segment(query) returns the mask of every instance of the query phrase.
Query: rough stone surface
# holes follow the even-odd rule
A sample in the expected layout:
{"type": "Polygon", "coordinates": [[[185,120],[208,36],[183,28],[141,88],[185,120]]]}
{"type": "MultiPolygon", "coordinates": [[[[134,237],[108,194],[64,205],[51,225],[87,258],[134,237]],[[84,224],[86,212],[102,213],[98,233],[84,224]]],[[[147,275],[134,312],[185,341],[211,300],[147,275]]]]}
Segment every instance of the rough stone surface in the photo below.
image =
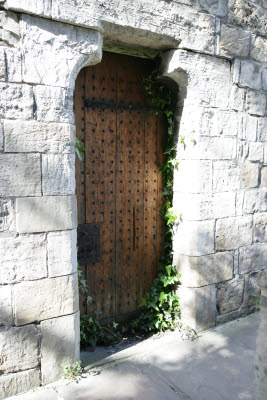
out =
{"type": "Polygon", "coordinates": [[[37,367],[38,363],[38,359],[37,357],[38,353],[37,338],[37,329],[35,325],[29,325],[22,327],[4,327],[0,328],[0,343],[1,365],[1,373],[14,372],[18,371],[32,368],[37,367]]]}
{"type": "Polygon", "coordinates": [[[12,300],[11,295],[12,297],[11,290],[11,286],[5,286],[0,286],[0,326],[2,325],[6,325],[11,324],[13,320],[12,311],[12,300]]]}
{"type": "Polygon", "coordinates": [[[182,274],[182,282],[185,287],[199,287],[231,279],[233,276],[233,252],[220,252],[220,253],[199,257],[192,257],[176,254],[174,254],[174,262],[177,268],[177,271],[182,274]]]}
{"type": "Polygon", "coordinates": [[[175,251],[181,254],[191,256],[199,256],[214,253],[214,221],[208,221],[184,221],[178,226],[176,234],[175,234],[173,246],[175,251]]]}
{"type": "Polygon", "coordinates": [[[212,14],[223,17],[224,16],[227,14],[228,1],[226,0],[198,0],[198,4],[199,4],[201,10],[204,10],[212,14]]]}
{"type": "Polygon", "coordinates": [[[177,145],[177,150],[179,154],[179,159],[186,159],[217,160],[233,160],[236,156],[236,138],[229,137],[210,137],[200,136],[195,138],[196,143],[189,142],[185,149],[181,143],[177,145]]]}
{"type": "Polygon", "coordinates": [[[265,63],[267,62],[267,39],[262,37],[258,36],[252,44],[251,52],[251,56],[254,60],[265,63]]]}
{"type": "Polygon", "coordinates": [[[261,118],[259,119],[258,128],[258,140],[263,142],[267,142],[267,118],[261,118]]]}
{"type": "Polygon", "coordinates": [[[53,277],[71,274],[77,272],[77,250],[76,246],[77,240],[77,234],[75,229],[70,231],[62,232],[53,232],[49,233],[47,238],[48,242],[48,267],[49,277],[53,277]]]}
{"type": "Polygon", "coordinates": [[[15,395],[18,393],[25,392],[36,387],[40,386],[40,371],[37,369],[31,369],[29,370],[5,375],[1,375],[0,380],[0,399],[2,400],[7,397],[15,395]]]}
{"type": "Polygon", "coordinates": [[[253,188],[258,187],[259,183],[259,166],[256,164],[247,162],[247,163],[244,164],[242,170],[242,187],[245,188],[253,188]]]}
{"type": "Polygon", "coordinates": [[[258,142],[254,142],[249,144],[249,151],[248,158],[250,161],[257,162],[263,162],[263,153],[264,151],[263,144],[258,142]]]}
{"type": "Polygon", "coordinates": [[[262,167],[261,172],[261,185],[259,186],[267,188],[267,167],[262,167]]]}
{"type": "Polygon", "coordinates": [[[218,192],[233,191],[239,188],[240,184],[240,169],[236,162],[222,161],[218,161],[213,163],[213,191],[218,192]]]}
{"type": "Polygon", "coordinates": [[[24,121],[18,120],[14,121],[10,120],[4,120],[5,142],[5,152],[30,152],[53,153],[70,153],[74,152],[75,138],[75,125],[50,123],[51,124],[39,123],[35,121],[24,121]]]}
{"type": "Polygon", "coordinates": [[[4,198],[0,198],[0,233],[3,232],[10,232],[14,231],[15,227],[14,220],[14,203],[12,199],[4,198]]]}
{"type": "Polygon", "coordinates": [[[76,363],[80,358],[79,338],[80,324],[79,311],[77,313],[41,322],[41,332],[43,340],[42,339],[41,352],[42,356],[41,360],[42,378],[42,385],[47,384],[61,378],[64,372],[64,368],[70,363],[76,363]]]}
{"type": "Polygon", "coordinates": [[[242,304],[244,292],[244,278],[238,278],[229,282],[223,283],[218,286],[217,297],[217,308],[220,314],[225,314],[235,310],[239,309],[242,304]]]}
{"type": "Polygon", "coordinates": [[[17,46],[19,43],[20,36],[19,21],[18,15],[12,12],[1,10],[0,13],[0,40],[10,46],[17,46]]]}
{"type": "Polygon", "coordinates": [[[2,121],[0,121],[0,152],[4,151],[3,150],[4,140],[3,130],[2,121]]]}
{"type": "Polygon", "coordinates": [[[47,276],[46,253],[46,241],[44,235],[30,235],[26,236],[19,236],[15,238],[12,237],[0,238],[0,251],[1,255],[0,264],[0,282],[1,284],[18,282],[24,280],[35,280],[43,278],[47,276]]]}
{"type": "Polygon", "coordinates": [[[239,263],[240,273],[244,273],[257,270],[263,269],[267,267],[267,243],[257,243],[250,246],[240,248],[239,253],[239,263]]]}
{"type": "Polygon", "coordinates": [[[255,272],[248,275],[245,275],[245,282],[244,297],[243,306],[246,307],[252,306],[256,306],[256,304],[257,300],[255,296],[259,296],[258,299],[259,301],[260,297],[260,290],[259,286],[257,282],[259,278],[260,274],[260,272],[255,272]]]}
{"type": "Polygon", "coordinates": [[[14,49],[12,48],[10,49],[5,49],[5,54],[6,72],[6,76],[8,81],[11,82],[21,82],[22,80],[22,57],[21,53],[18,49],[14,49]]]}
{"type": "Polygon", "coordinates": [[[33,91],[31,86],[12,83],[8,83],[0,82],[0,118],[15,119],[23,119],[28,120],[33,118],[33,91]]]}
{"type": "Polygon", "coordinates": [[[248,87],[252,89],[261,89],[261,66],[258,64],[252,61],[244,60],[245,61],[241,61],[241,70],[239,83],[241,86],[248,87]]]}
{"type": "Polygon", "coordinates": [[[248,245],[252,244],[252,217],[248,216],[249,217],[234,217],[222,219],[217,220],[216,225],[215,244],[216,250],[221,251],[230,250],[235,249],[241,246],[248,245]],[[228,233],[231,232],[231,235],[228,233]]]}
{"type": "Polygon", "coordinates": [[[253,142],[257,140],[257,138],[258,120],[260,118],[246,114],[243,118],[242,120],[243,126],[242,125],[243,136],[242,138],[253,142]]]}
{"type": "Polygon", "coordinates": [[[254,3],[247,0],[229,0],[229,6],[228,16],[229,22],[236,24],[240,26],[248,26],[250,29],[255,30],[263,34],[266,34],[266,30],[267,16],[266,12],[260,7],[254,3]]]}
{"type": "Polygon", "coordinates": [[[43,1],[35,0],[6,0],[5,3],[5,7],[8,9],[13,9],[21,11],[24,11],[44,16],[50,16],[51,14],[51,7],[52,1],[50,0],[41,0],[43,1]]]}
{"type": "Polygon", "coordinates": [[[0,196],[36,196],[41,195],[41,175],[40,156],[33,154],[0,154],[1,175],[0,178],[0,196]]]}
{"type": "Polygon", "coordinates": [[[52,195],[60,195],[75,194],[75,154],[56,155],[52,154],[42,155],[42,181],[43,195],[47,196],[52,195]]]}
{"type": "Polygon", "coordinates": [[[262,89],[266,91],[267,89],[267,68],[263,68],[262,71],[262,89]]]}
{"type": "Polygon", "coordinates": [[[212,164],[210,161],[194,160],[183,160],[179,162],[178,170],[174,170],[174,191],[180,192],[191,193],[206,193],[211,191],[212,183],[212,164]]]}
{"type": "Polygon", "coordinates": [[[249,113],[252,114],[263,116],[266,114],[266,94],[261,93],[256,91],[249,90],[247,93],[246,102],[246,106],[249,113]]]}
{"type": "Polygon", "coordinates": [[[221,54],[224,55],[234,55],[244,57],[248,56],[249,52],[250,37],[250,33],[242,29],[231,26],[226,25],[222,25],[221,30],[220,44],[221,54]]]}
{"type": "Polygon", "coordinates": [[[18,198],[16,201],[16,228],[19,233],[41,232],[72,229],[77,227],[77,205],[75,196],[44,196],[46,197],[35,198],[37,197],[18,198]]]}
{"type": "Polygon", "coordinates": [[[259,214],[255,214],[254,217],[254,241],[257,242],[267,242],[267,214],[265,213],[261,213],[259,214]]]}
{"type": "Polygon", "coordinates": [[[244,213],[249,214],[256,212],[262,212],[267,211],[267,189],[252,189],[250,190],[245,192],[244,197],[244,203],[243,207],[244,213]]]}
{"type": "Polygon", "coordinates": [[[35,281],[31,281],[19,283],[14,286],[15,311],[14,316],[16,325],[27,324],[33,322],[56,317],[72,313],[77,311],[79,307],[78,302],[77,274],[72,275],[35,281]]]}

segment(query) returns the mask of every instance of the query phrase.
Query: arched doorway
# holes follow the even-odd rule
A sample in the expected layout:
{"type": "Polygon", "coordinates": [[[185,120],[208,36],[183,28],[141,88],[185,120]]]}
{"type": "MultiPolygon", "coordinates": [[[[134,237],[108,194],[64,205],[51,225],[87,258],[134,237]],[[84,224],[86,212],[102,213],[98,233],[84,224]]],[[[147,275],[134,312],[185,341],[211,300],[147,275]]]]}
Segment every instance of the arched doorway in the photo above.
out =
{"type": "Polygon", "coordinates": [[[160,214],[162,182],[159,167],[161,162],[164,132],[166,128],[162,116],[156,115],[144,89],[144,77],[150,74],[154,66],[154,61],[106,52],[100,64],[82,69],[77,77],[74,95],[74,106],[76,125],[76,135],[85,149],[83,162],[76,163],[76,190],[78,205],[78,262],[82,266],[88,285],[88,295],[92,297],[92,302],[88,305],[86,300],[82,300],[81,309],[82,314],[90,314],[96,311],[100,312],[100,319],[104,320],[124,318],[136,311],[143,296],[150,288],[155,276],[163,245],[163,228],[160,214]]]}

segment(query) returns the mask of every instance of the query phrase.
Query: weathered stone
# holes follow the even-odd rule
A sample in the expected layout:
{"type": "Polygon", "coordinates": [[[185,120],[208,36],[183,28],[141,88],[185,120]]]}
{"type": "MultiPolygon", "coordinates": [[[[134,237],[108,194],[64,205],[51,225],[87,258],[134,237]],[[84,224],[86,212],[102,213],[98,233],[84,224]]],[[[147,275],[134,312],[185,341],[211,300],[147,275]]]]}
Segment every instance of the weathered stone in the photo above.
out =
{"type": "Polygon", "coordinates": [[[12,296],[11,290],[11,286],[3,285],[5,286],[0,286],[0,326],[3,325],[11,324],[13,319],[12,308],[12,300],[11,296],[12,296]]]}
{"type": "Polygon", "coordinates": [[[214,254],[198,257],[190,257],[178,254],[174,254],[174,262],[177,268],[177,271],[182,274],[182,282],[184,286],[189,287],[199,287],[231,279],[233,276],[233,252],[222,252],[214,254]]]}
{"type": "Polygon", "coordinates": [[[217,220],[216,226],[215,243],[216,250],[221,251],[237,249],[238,247],[246,245],[250,245],[252,242],[252,219],[251,215],[246,217],[233,217],[222,219],[217,220]],[[231,234],[228,233],[231,232],[231,234]]]}
{"type": "Polygon", "coordinates": [[[96,64],[101,61],[102,53],[102,38],[99,32],[60,23],[44,19],[34,17],[24,14],[22,18],[23,44],[23,78],[25,82],[70,88],[74,88],[75,79],[80,69],[85,65],[96,64]],[[59,57],[58,49],[64,47],[64,53],[59,57]]]}
{"type": "Polygon", "coordinates": [[[251,189],[253,190],[246,191],[244,197],[244,203],[243,207],[244,213],[248,214],[256,212],[262,212],[267,211],[267,189],[251,189]]]}
{"type": "Polygon", "coordinates": [[[73,95],[72,91],[64,88],[40,85],[38,85],[35,90],[36,95],[37,111],[37,120],[47,122],[66,122],[74,124],[73,101],[73,95]]]}
{"type": "Polygon", "coordinates": [[[214,193],[213,195],[205,194],[175,193],[173,206],[175,210],[179,210],[179,214],[181,214],[183,220],[202,220],[206,219],[219,218],[227,217],[235,215],[235,208],[236,196],[234,192],[226,192],[224,193],[214,193]]]}
{"type": "Polygon", "coordinates": [[[3,400],[7,397],[15,395],[18,393],[25,392],[36,387],[40,386],[40,371],[37,369],[30,369],[30,370],[14,373],[9,374],[0,376],[0,399],[3,400]]]}
{"type": "Polygon", "coordinates": [[[224,16],[227,14],[228,0],[198,0],[198,3],[200,7],[200,9],[204,10],[212,14],[223,17],[224,16]]]}
{"type": "Polygon", "coordinates": [[[262,62],[265,63],[267,62],[267,42],[266,38],[265,38],[258,36],[252,43],[251,53],[251,57],[256,61],[262,62]]]}
{"type": "Polygon", "coordinates": [[[265,35],[266,33],[267,15],[264,9],[258,6],[254,3],[250,2],[247,0],[229,0],[229,5],[228,16],[229,22],[242,26],[247,26],[254,30],[255,30],[265,35]]]}
{"type": "Polygon", "coordinates": [[[0,152],[4,151],[3,150],[4,141],[3,128],[2,122],[0,119],[0,152]]]}
{"type": "Polygon", "coordinates": [[[193,143],[191,142],[187,143],[185,149],[182,143],[178,143],[177,150],[179,153],[179,159],[191,159],[214,160],[230,160],[236,158],[236,138],[226,137],[210,137],[202,136],[196,137],[195,135],[195,142],[193,143]]]}
{"type": "Polygon", "coordinates": [[[241,86],[248,87],[252,89],[261,89],[261,66],[258,64],[252,61],[248,60],[244,60],[242,61],[241,62],[241,71],[240,76],[239,83],[241,86]]]}
{"type": "Polygon", "coordinates": [[[223,283],[218,286],[217,295],[217,308],[220,314],[225,314],[236,310],[240,308],[242,304],[243,300],[244,290],[244,278],[236,278],[236,279],[223,283]]]}
{"type": "Polygon", "coordinates": [[[248,158],[250,161],[259,162],[263,162],[263,150],[264,152],[263,144],[259,142],[254,142],[249,144],[249,151],[248,158]]]}
{"type": "Polygon", "coordinates": [[[14,205],[13,200],[10,199],[0,198],[0,232],[4,232],[9,231],[11,232],[15,230],[14,217],[14,205]]]}
{"type": "Polygon", "coordinates": [[[261,213],[259,214],[255,214],[254,217],[254,241],[257,242],[267,242],[267,213],[261,213]]]}
{"type": "Polygon", "coordinates": [[[0,41],[2,41],[7,44],[11,46],[16,46],[19,42],[20,36],[19,23],[17,14],[7,11],[1,10],[0,13],[0,41]]]}
{"type": "Polygon", "coordinates": [[[42,181],[43,195],[47,196],[52,195],[60,195],[75,194],[75,154],[68,154],[62,155],[54,154],[42,155],[42,181]]]}
{"type": "Polygon", "coordinates": [[[23,85],[12,83],[8,83],[0,82],[0,118],[17,119],[23,119],[27,120],[33,118],[33,94],[32,87],[28,85],[23,85]]]}
{"type": "Polygon", "coordinates": [[[240,185],[240,169],[236,162],[226,161],[217,161],[213,163],[213,192],[219,192],[232,191],[238,189],[240,185]]]}
{"type": "Polygon", "coordinates": [[[41,322],[41,332],[42,336],[41,351],[42,356],[41,360],[42,380],[43,385],[47,384],[61,378],[64,372],[64,368],[70,363],[73,364],[79,360],[80,353],[79,338],[80,324],[79,311],[77,313],[41,322]]]}
{"type": "Polygon", "coordinates": [[[75,196],[47,196],[36,198],[37,197],[18,198],[16,201],[16,228],[19,233],[41,232],[59,230],[73,229],[77,227],[77,205],[75,196]]]}
{"type": "Polygon", "coordinates": [[[232,71],[233,79],[233,83],[238,84],[240,79],[241,65],[241,61],[239,59],[235,59],[233,63],[232,64],[232,71]]]}
{"type": "Polygon", "coordinates": [[[179,162],[178,170],[174,170],[174,191],[180,192],[191,193],[206,193],[211,191],[212,183],[212,165],[211,161],[193,160],[184,160],[179,162]]]}
{"type": "Polygon", "coordinates": [[[248,275],[245,275],[245,285],[243,307],[255,306],[258,301],[259,301],[260,296],[260,290],[259,286],[257,282],[260,274],[259,272],[255,272],[248,275]],[[259,296],[257,302],[256,296],[259,296]]]}
{"type": "Polygon", "coordinates": [[[33,368],[38,366],[38,360],[37,329],[35,325],[27,325],[29,326],[17,327],[5,327],[0,328],[0,343],[1,365],[1,373],[13,372],[33,368]]]}
{"type": "Polygon", "coordinates": [[[250,246],[245,247],[241,247],[239,251],[239,267],[240,273],[244,273],[257,270],[266,268],[267,266],[267,243],[257,243],[250,246]]]}
{"type": "Polygon", "coordinates": [[[0,176],[0,196],[41,196],[41,175],[40,156],[33,154],[0,154],[1,175],[0,176]]]}
{"type": "Polygon", "coordinates": [[[263,90],[267,90],[267,68],[263,68],[262,71],[262,88],[263,90]]]}
{"type": "Polygon", "coordinates": [[[236,111],[242,111],[244,110],[245,102],[245,89],[239,87],[235,85],[233,85],[231,89],[229,106],[230,108],[236,111]]]}
{"type": "Polygon", "coordinates": [[[267,143],[265,143],[264,146],[264,161],[267,165],[267,143]]]}
{"type": "Polygon", "coordinates": [[[77,234],[75,229],[70,231],[62,232],[54,232],[48,234],[48,265],[49,277],[53,277],[75,273],[77,270],[77,250],[76,246],[77,242],[77,234]]]}
{"type": "Polygon", "coordinates": [[[17,50],[19,49],[7,49],[9,48],[5,49],[6,68],[6,72],[7,80],[10,82],[21,82],[22,80],[22,58],[21,53],[17,50]]]}
{"type": "Polygon", "coordinates": [[[236,193],[236,216],[243,216],[243,211],[244,195],[245,190],[238,190],[236,193]]]}
{"type": "Polygon", "coordinates": [[[242,134],[243,132],[242,138],[247,140],[250,141],[256,141],[257,139],[257,134],[258,122],[259,118],[257,117],[252,116],[248,114],[245,114],[242,119],[242,134]]]}
{"type": "Polygon", "coordinates": [[[6,0],[5,3],[5,8],[9,9],[13,9],[17,11],[24,11],[35,14],[49,17],[51,14],[51,7],[52,1],[50,0],[42,0],[41,2],[38,0],[6,0]]]}
{"type": "Polygon", "coordinates": [[[243,162],[247,161],[248,156],[249,152],[249,142],[247,141],[239,141],[238,146],[238,157],[241,162],[243,162]]]}
{"type": "Polygon", "coordinates": [[[250,32],[246,31],[242,29],[227,25],[222,25],[221,29],[220,46],[220,50],[221,48],[220,54],[225,55],[232,55],[244,57],[248,56],[249,52],[250,38],[250,32]]]}
{"type": "Polygon", "coordinates": [[[256,91],[248,90],[247,92],[246,103],[246,107],[249,113],[261,116],[264,116],[266,112],[266,94],[261,93],[256,91]]]}
{"type": "Polygon", "coordinates": [[[261,182],[260,186],[262,187],[266,187],[267,189],[267,168],[265,165],[263,168],[262,166],[261,173],[261,182]]]}
{"type": "Polygon", "coordinates": [[[22,121],[18,120],[14,121],[10,120],[4,120],[5,142],[5,152],[40,152],[44,153],[48,152],[55,153],[70,153],[74,152],[75,140],[75,125],[51,123],[50,124],[33,121],[22,121]]]}
{"type": "Polygon", "coordinates": [[[6,79],[6,62],[5,53],[4,49],[1,49],[0,47],[0,81],[5,81],[6,79]]]}
{"type": "Polygon", "coordinates": [[[44,279],[35,282],[31,281],[19,283],[14,286],[14,300],[16,305],[14,316],[16,325],[28,324],[35,321],[39,321],[64,315],[73,313],[77,311],[79,307],[78,300],[78,289],[77,274],[54,278],[44,279]]]}
{"type": "Polygon", "coordinates": [[[243,165],[242,172],[242,187],[245,188],[254,188],[259,186],[259,168],[258,164],[250,163],[251,162],[247,162],[243,165]]]}
{"type": "Polygon", "coordinates": [[[185,221],[180,223],[175,234],[173,244],[174,251],[178,252],[179,254],[191,256],[199,256],[214,253],[214,221],[185,221]]]}
{"type": "Polygon", "coordinates": [[[267,140],[267,118],[259,118],[258,129],[258,140],[264,142],[266,142],[267,140]]]}
{"type": "Polygon", "coordinates": [[[210,285],[199,288],[187,288],[182,285],[179,289],[179,294],[182,313],[182,321],[186,322],[189,326],[198,331],[203,331],[211,328],[215,326],[216,306],[216,290],[215,285],[210,285]]]}
{"type": "Polygon", "coordinates": [[[27,236],[9,237],[0,238],[0,251],[1,255],[0,264],[0,284],[18,282],[24,280],[34,280],[46,277],[47,276],[46,253],[46,241],[44,235],[31,235],[27,236]]]}

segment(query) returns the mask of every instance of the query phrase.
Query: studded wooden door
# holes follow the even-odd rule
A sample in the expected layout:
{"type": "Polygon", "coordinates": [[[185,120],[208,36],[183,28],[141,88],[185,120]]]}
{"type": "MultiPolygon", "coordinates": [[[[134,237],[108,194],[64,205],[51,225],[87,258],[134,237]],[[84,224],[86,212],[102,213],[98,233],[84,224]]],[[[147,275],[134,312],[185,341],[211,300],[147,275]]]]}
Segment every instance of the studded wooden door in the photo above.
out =
{"type": "Polygon", "coordinates": [[[92,297],[92,302],[88,306],[83,298],[80,305],[82,313],[92,314],[95,310],[99,312],[102,319],[123,317],[137,310],[143,296],[151,287],[162,251],[162,223],[160,215],[161,199],[161,177],[158,169],[162,158],[162,142],[165,128],[163,120],[152,111],[144,91],[143,77],[150,72],[153,67],[152,61],[110,53],[104,53],[102,62],[95,66],[84,68],[77,77],[75,92],[74,107],[76,123],[76,134],[85,148],[84,162],[76,161],[76,190],[78,205],[78,259],[83,269],[88,285],[88,295],[92,297]]]}

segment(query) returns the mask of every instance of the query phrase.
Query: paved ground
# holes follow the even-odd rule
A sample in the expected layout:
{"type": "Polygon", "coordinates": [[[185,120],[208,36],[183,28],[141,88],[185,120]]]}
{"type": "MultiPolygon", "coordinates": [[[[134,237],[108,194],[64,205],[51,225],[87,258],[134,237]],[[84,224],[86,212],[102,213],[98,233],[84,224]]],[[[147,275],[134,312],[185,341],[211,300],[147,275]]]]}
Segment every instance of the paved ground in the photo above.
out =
{"type": "Polygon", "coordinates": [[[199,339],[192,341],[182,340],[178,332],[168,333],[161,336],[156,336],[140,343],[121,344],[108,349],[101,348],[93,353],[82,353],[82,358],[86,366],[86,372],[79,383],[62,381],[23,395],[9,398],[15,400],[136,400],[247,400],[253,400],[254,363],[256,336],[259,323],[259,312],[245,318],[222,325],[201,335],[199,339]]]}

